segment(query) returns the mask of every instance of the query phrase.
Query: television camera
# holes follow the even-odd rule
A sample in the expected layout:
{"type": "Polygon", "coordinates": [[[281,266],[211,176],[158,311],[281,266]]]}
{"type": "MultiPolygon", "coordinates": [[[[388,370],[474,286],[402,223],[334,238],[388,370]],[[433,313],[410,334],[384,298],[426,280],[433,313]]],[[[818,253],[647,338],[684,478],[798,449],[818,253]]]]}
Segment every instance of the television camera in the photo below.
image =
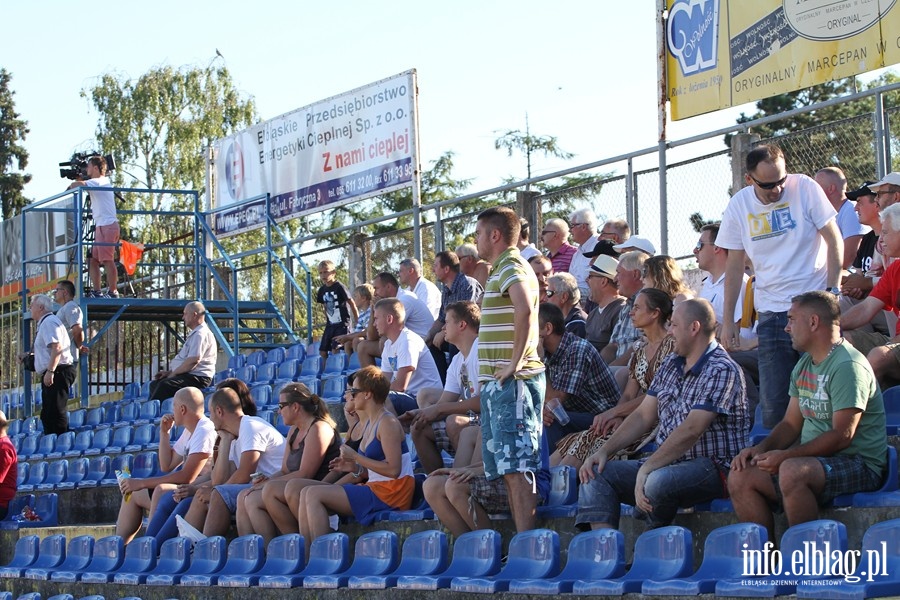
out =
{"type": "MultiPolygon", "coordinates": [[[[60,177],[72,180],[83,180],[88,179],[87,172],[88,159],[93,156],[99,156],[100,152],[85,152],[79,153],[74,153],[69,161],[59,163],[60,169],[60,177]]],[[[114,171],[116,168],[115,158],[111,155],[104,156],[107,166],[107,173],[114,171]]]]}

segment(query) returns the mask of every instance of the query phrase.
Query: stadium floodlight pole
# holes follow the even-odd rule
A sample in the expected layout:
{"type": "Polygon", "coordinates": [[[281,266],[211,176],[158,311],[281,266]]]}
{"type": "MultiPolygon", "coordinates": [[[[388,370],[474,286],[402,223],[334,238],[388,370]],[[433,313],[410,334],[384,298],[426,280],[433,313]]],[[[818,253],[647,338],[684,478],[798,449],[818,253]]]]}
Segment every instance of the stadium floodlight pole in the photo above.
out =
{"type": "Polygon", "coordinates": [[[666,61],[667,57],[666,48],[666,0],[657,0],[657,47],[658,51],[657,62],[658,92],[658,126],[659,138],[658,142],[659,172],[660,231],[661,254],[668,254],[668,233],[667,224],[668,218],[667,195],[666,158],[666,131],[667,123],[666,114],[667,92],[666,61]]]}

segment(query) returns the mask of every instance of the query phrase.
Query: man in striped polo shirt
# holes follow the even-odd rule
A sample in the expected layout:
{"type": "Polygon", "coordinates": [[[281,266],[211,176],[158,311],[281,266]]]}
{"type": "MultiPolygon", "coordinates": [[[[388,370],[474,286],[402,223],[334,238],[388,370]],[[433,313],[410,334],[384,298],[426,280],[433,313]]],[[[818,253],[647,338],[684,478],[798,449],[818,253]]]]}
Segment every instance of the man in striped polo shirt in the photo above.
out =
{"type": "Polygon", "coordinates": [[[507,487],[511,512],[518,532],[534,529],[538,497],[534,484],[536,473],[541,469],[540,446],[542,426],[542,403],[545,390],[544,366],[538,356],[538,283],[533,271],[515,246],[520,234],[519,218],[513,210],[503,207],[495,207],[483,211],[478,217],[475,234],[478,251],[482,258],[492,263],[483,298],[478,342],[479,376],[481,383],[482,447],[486,478],[492,480],[502,476],[507,487]]]}

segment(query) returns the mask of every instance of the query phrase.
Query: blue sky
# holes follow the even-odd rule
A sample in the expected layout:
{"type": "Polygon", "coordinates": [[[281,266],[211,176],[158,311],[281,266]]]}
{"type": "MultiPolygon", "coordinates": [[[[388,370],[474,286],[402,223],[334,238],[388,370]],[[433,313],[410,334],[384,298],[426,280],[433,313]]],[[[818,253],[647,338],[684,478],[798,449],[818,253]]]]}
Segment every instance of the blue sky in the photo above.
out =
{"type": "MultiPolygon", "coordinates": [[[[431,3],[415,2],[245,2],[221,1],[83,4],[54,1],[14,3],[4,7],[5,32],[0,41],[0,64],[12,73],[17,109],[32,129],[25,142],[30,155],[29,171],[35,179],[25,190],[30,198],[43,198],[61,191],[67,183],[59,178],[57,165],[74,151],[91,148],[98,116],[79,92],[95,83],[99,76],[110,71],[136,78],[155,65],[207,65],[219,49],[239,89],[256,100],[260,118],[266,119],[413,67],[419,72],[420,156],[424,166],[448,149],[456,152],[456,176],[474,179],[471,191],[497,186],[505,176],[525,177],[524,158],[507,156],[492,145],[499,132],[524,127],[527,112],[532,133],[557,136],[561,147],[577,155],[570,162],[536,158],[534,172],[540,174],[657,144],[657,131],[654,2],[565,1],[557,2],[516,1],[431,3]]],[[[670,140],[732,124],[740,109],[670,123],[670,140]]]]}

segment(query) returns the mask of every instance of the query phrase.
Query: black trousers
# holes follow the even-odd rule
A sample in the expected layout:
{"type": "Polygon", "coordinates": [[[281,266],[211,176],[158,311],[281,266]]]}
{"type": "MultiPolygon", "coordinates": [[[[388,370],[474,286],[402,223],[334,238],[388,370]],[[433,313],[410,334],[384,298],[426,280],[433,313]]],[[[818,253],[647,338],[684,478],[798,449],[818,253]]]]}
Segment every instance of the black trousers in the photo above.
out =
{"type": "Polygon", "coordinates": [[[201,390],[209,386],[211,382],[211,378],[198,376],[188,373],[176,375],[168,378],[152,381],[149,388],[149,399],[165,400],[174,396],[177,391],[186,387],[195,387],[201,390]]]}
{"type": "Polygon", "coordinates": [[[70,387],[74,383],[76,375],[76,369],[74,365],[58,365],[56,371],[52,385],[48,387],[44,383],[43,373],[41,374],[42,408],[40,417],[43,425],[44,433],[54,433],[61,434],[68,431],[68,422],[67,405],[70,387]]]}

